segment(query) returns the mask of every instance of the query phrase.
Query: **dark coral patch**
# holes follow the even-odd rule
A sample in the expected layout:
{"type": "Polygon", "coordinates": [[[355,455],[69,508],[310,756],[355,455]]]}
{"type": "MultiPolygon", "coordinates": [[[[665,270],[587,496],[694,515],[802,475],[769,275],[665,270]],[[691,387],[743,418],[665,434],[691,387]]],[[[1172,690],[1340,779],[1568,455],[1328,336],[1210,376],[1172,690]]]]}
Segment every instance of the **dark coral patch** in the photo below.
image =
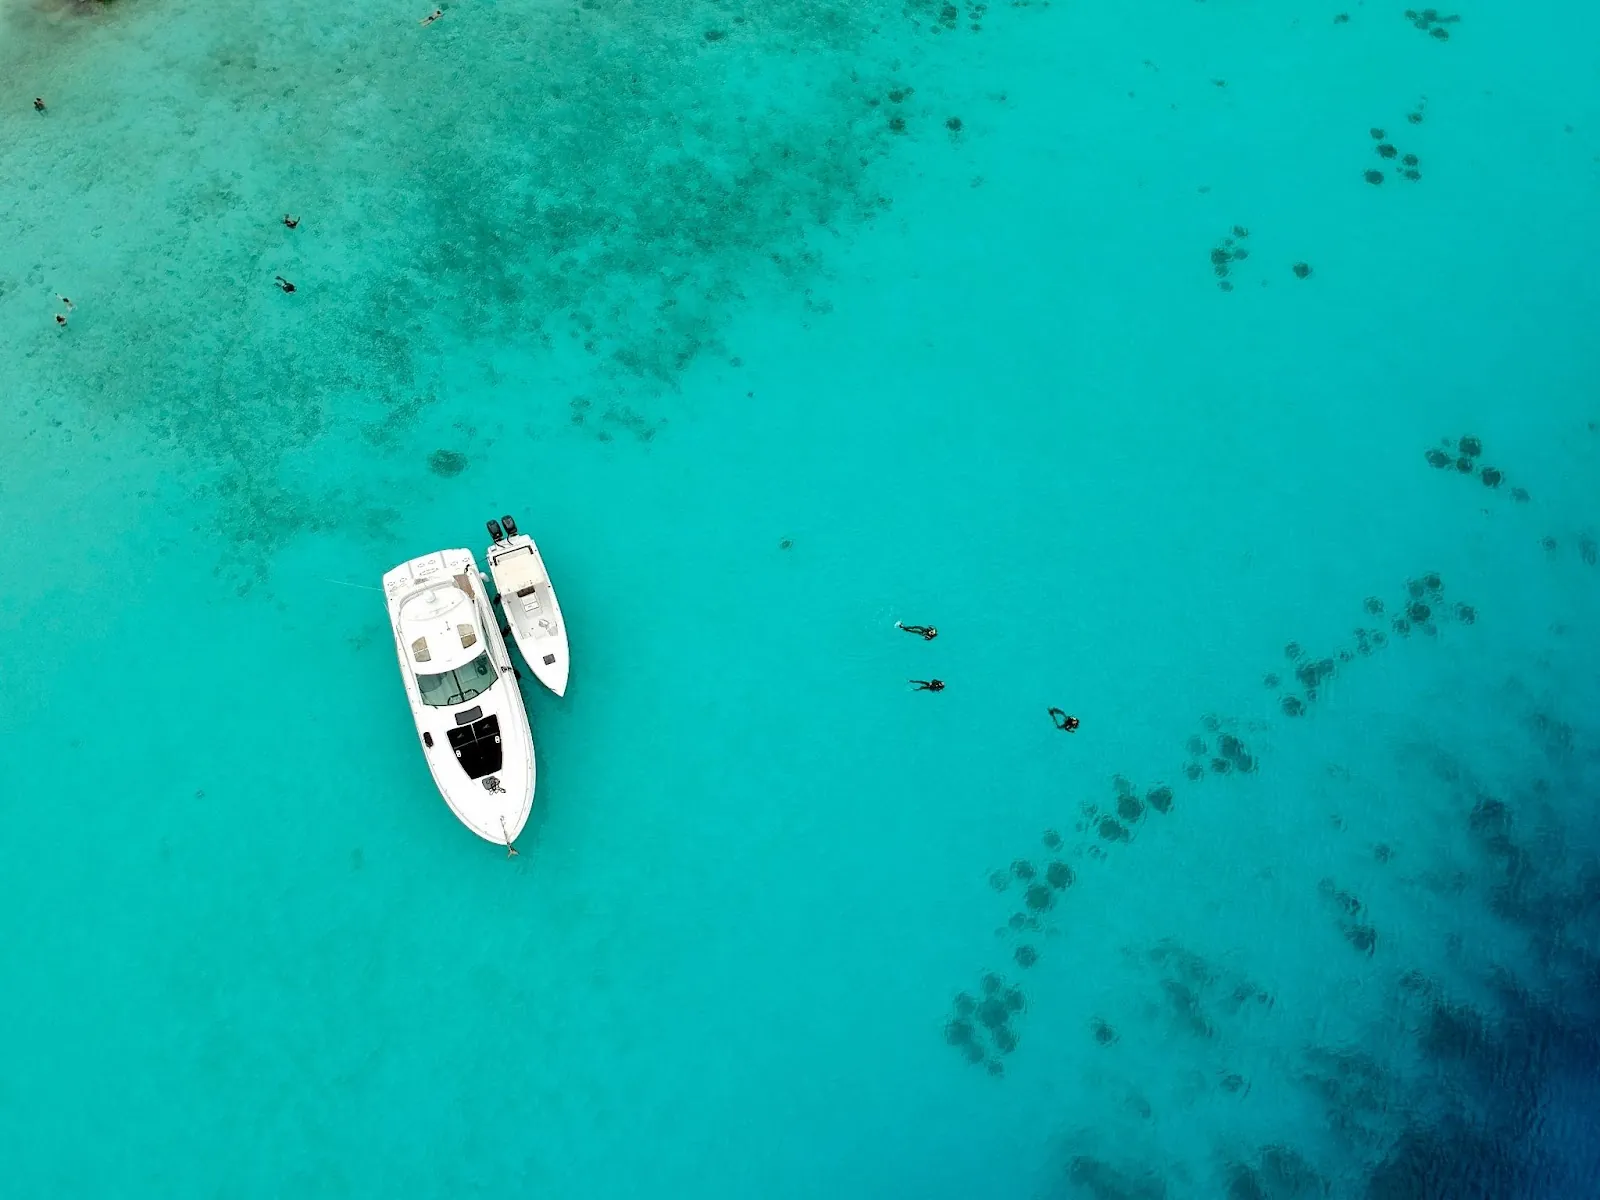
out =
{"type": "Polygon", "coordinates": [[[1148,805],[1159,813],[1166,814],[1170,812],[1173,804],[1173,794],[1171,788],[1163,785],[1151,789],[1146,796],[1146,801],[1148,805]]]}
{"type": "Polygon", "coordinates": [[[1020,945],[1014,952],[1014,959],[1023,969],[1030,968],[1038,961],[1039,956],[1037,951],[1034,947],[1027,945],[1020,945]]]}
{"type": "Polygon", "coordinates": [[[994,995],[986,998],[977,1008],[977,1015],[980,1022],[992,1032],[1004,1028],[1009,1020],[1010,1012],[1001,996],[994,995]]]}
{"type": "Polygon", "coordinates": [[[438,449],[429,456],[429,467],[434,474],[444,477],[451,477],[461,474],[467,466],[467,459],[465,455],[456,451],[445,449],[438,449]]]}
{"type": "Polygon", "coordinates": [[[1054,904],[1054,894],[1051,888],[1041,883],[1034,883],[1027,890],[1025,897],[1025,902],[1028,908],[1036,912],[1048,911],[1054,904]]]}
{"type": "Polygon", "coordinates": [[[1371,925],[1358,923],[1346,923],[1342,928],[1342,932],[1348,943],[1359,951],[1369,955],[1374,954],[1377,940],[1377,932],[1371,925]]]}
{"type": "Polygon", "coordinates": [[[1098,826],[1099,836],[1106,841],[1121,842],[1127,842],[1131,839],[1128,829],[1118,821],[1110,817],[1103,817],[1098,826]]]}
{"type": "Polygon", "coordinates": [[[1069,865],[1058,860],[1050,863],[1046,871],[1046,880],[1050,886],[1059,890],[1070,887],[1073,883],[1075,878],[1074,873],[1069,865]]]}

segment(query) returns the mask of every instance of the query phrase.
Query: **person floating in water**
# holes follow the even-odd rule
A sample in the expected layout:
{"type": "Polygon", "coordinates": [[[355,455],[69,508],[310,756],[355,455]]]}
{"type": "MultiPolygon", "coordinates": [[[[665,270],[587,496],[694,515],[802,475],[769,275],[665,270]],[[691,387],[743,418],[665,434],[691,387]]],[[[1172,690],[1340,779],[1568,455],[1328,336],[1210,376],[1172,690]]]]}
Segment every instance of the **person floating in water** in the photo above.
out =
{"type": "Polygon", "coordinates": [[[33,106],[36,111],[40,113],[44,113],[47,106],[41,97],[35,97],[33,101],[33,106]]]}
{"type": "Polygon", "coordinates": [[[292,293],[296,291],[296,286],[281,275],[278,275],[274,277],[278,286],[286,293],[292,293]]]}
{"type": "Polygon", "coordinates": [[[420,20],[418,24],[425,25],[430,24],[441,18],[443,14],[442,9],[435,9],[430,15],[420,20]]]}
{"type": "Polygon", "coordinates": [[[55,315],[55,321],[59,328],[67,325],[67,315],[59,313],[55,315]]]}
{"type": "Polygon", "coordinates": [[[1072,733],[1077,731],[1080,723],[1078,718],[1068,714],[1056,707],[1051,707],[1048,711],[1057,729],[1063,731],[1072,733]]]}
{"type": "Polygon", "coordinates": [[[938,679],[926,680],[909,680],[915,691],[924,691],[939,692],[944,690],[945,685],[943,681],[938,679]]]}
{"type": "Polygon", "coordinates": [[[896,621],[897,627],[909,633],[919,635],[930,641],[937,637],[937,629],[931,626],[913,625],[906,625],[896,621]]]}
{"type": "Polygon", "coordinates": [[[57,295],[58,300],[66,309],[71,310],[75,307],[69,297],[60,294],[57,295]]]}
{"type": "Polygon", "coordinates": [[[299,223],[299,218],[290,215],[286,213],[282,218],[282,222],[287,228],[292,229],[296,228],[299,223]]]}

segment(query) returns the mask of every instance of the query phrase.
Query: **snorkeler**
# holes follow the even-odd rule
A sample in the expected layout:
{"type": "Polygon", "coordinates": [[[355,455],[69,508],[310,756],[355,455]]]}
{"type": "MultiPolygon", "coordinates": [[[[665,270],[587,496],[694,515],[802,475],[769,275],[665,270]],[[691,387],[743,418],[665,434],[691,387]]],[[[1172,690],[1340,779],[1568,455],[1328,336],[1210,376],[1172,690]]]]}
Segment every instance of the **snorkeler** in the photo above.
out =
{"type": "Polygon", "coordinates": [[[46,104],[41,97],[35,97],[33,101],[33,107],[38,112],[43,114],[46,110],[46,104]]]}
{"type": "Polygon", "coordinates": [[[64,327],[67,323],[67,318],[65,314],[55,314],[55,320],[58,327],[64,327]]]}
{"type": "Polygon", "coordinates": [[[296,291],[296,286],[281,275],[278,275],[274,277],[278,286],[286,293],[292,293],[296,291]]]}
{"type": "Polygon", "coordinates": [[[420,20],[418,24],[425,25],[430,24],[441,18],[443,14],[441,9],[435,9],[430,15],[420,20]]]}
{"type": "Polygon", "coordinates": [[[299,223],[299,218],[290,215],[286,213],[282,218],[282,222],[287,228],[292,229],[296,228],[299,223]]]}
{"type": "Polygon", "coordinates": [[[1078,718],[1068,714],[1056,707],[1050,707],[1048,711],[1057,729],[1063,731],[1072,733],[1077,731],[1080,723],[1078,718]]]}
{"type": "Polygon", "coordinates": [[[915,691],[924,691],[939,692],[944,690],[945,685],[943,681],[938,679],[927,680],[929,681],[917,680],[908,680],[913,686],[915,691]]]}
{"type": "Polygon", "coordinates": [[[937,629],[931,626],[913,625],[906,625],[897,621],[896,625],[904,631],[922,636],[926,640],[930,641],[937,637],[937,629]]]}

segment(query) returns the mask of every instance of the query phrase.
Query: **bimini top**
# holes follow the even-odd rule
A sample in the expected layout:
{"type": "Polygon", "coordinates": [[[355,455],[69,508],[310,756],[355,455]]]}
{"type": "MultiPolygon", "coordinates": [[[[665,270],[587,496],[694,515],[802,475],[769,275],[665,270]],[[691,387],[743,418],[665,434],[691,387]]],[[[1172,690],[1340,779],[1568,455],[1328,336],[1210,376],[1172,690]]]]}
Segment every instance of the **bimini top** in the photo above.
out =
{"type": "Polygon", "coordinates": [[[401,598],[397,607],[397,626],[406,657],[415,672],[422,675],[441,674],[466,665],[484,653],[483,637],[471,592],[473,584],[470,576],[463,574],[423,582],[413,591],[401,598]]]}
{"type": "Polygon", "coordinates": [[[497,584],[503,592],[509,591],[516,595],[523,595],[524,591],[548,581],[548,576],[533,546],[529,544],[512,550],[494,555],[492,563],[497,584]]]}

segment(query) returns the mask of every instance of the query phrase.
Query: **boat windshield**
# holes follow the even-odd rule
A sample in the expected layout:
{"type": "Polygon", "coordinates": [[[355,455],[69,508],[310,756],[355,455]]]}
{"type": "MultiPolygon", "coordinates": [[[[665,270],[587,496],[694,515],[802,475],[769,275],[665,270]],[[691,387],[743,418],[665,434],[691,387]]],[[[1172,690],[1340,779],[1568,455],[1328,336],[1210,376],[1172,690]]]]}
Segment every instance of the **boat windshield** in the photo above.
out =
{"type": "Polygon", "coordinates": [[[489,689],[496,680],[497,676],[486,651],[471,662],[451,671],[435,674],[418,673],[416,677],[423,703],[434,707],[452,707],[471,700],[489,689]]]}

